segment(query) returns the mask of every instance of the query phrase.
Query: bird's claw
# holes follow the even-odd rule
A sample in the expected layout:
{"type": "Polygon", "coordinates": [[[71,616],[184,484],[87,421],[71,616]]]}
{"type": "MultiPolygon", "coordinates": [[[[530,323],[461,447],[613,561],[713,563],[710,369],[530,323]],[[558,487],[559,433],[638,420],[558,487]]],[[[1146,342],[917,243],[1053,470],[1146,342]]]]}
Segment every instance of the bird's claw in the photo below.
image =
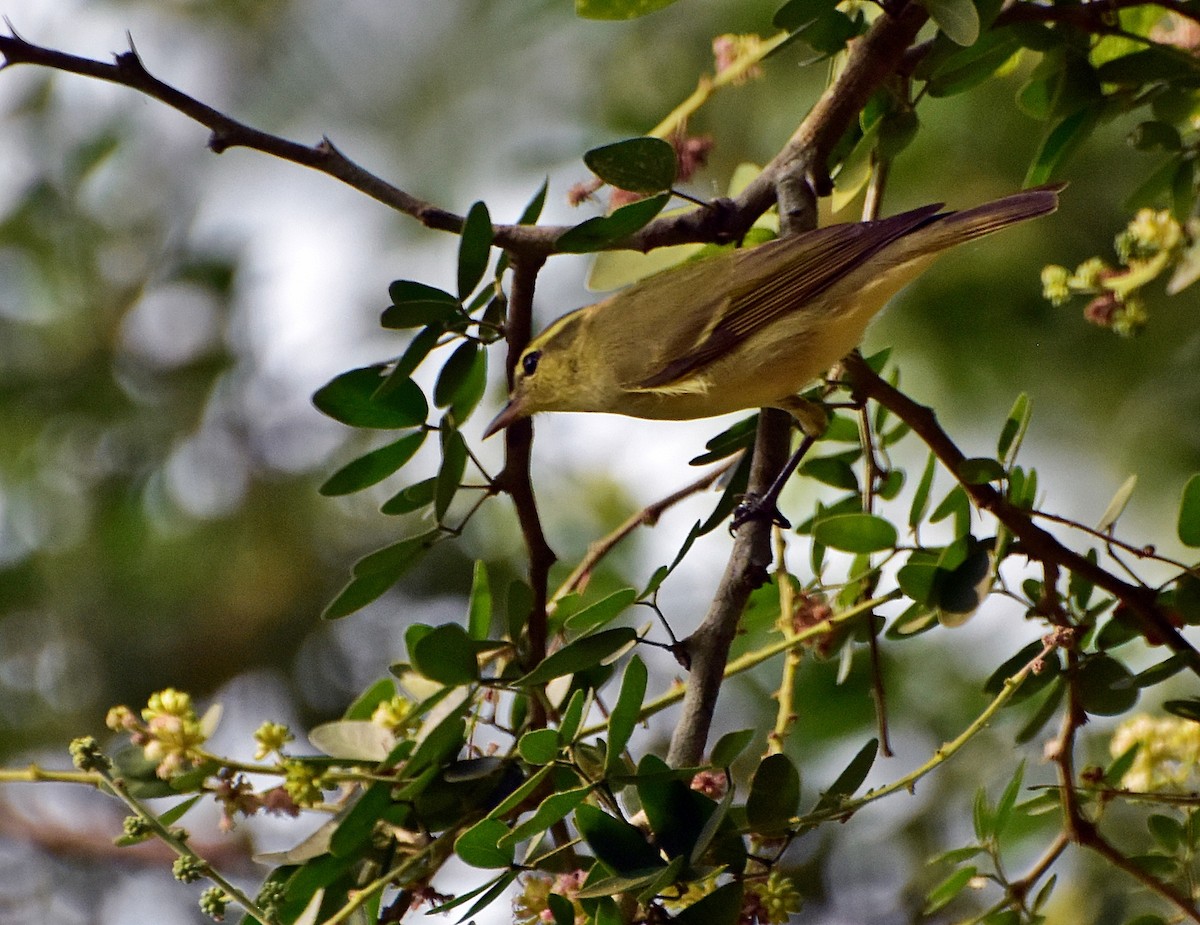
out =
{"type": "Polygon", "coordinates": [[[736,532],[743,525],[752,521],[767,521],[772,525],[786,529],[791,527],[790,521],[779,511],[773,499],[768,496],[761,497],[753,494],[747,494],[742,497],[734,510],[730,528],[731,534],[736,532]]]}

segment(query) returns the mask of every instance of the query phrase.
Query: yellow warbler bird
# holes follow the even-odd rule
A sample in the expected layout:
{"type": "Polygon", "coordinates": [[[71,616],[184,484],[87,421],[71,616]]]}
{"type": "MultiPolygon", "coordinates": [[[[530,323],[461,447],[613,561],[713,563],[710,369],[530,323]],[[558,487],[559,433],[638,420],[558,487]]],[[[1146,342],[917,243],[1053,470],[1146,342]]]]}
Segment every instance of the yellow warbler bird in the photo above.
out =
{"type": "Polygon", "coordinates": [[[532,340],[519,359],[509,402],[487,428],[486,437],[527,416],[544,411],[610,412],[641,418],[679,420],[708,417],[750,408],[773,407],[790,411],[809,434],[822,430],[825,416],[797,394],[858,345],[869,322],[896,292],[922,272],[941,251],[1057,209],[1060,185],[1029,189],[968,210],[943,212],[939,203],[876,221],[838,224],[673,268],[650,277],[602,301],[563,315],[532,340]]]}

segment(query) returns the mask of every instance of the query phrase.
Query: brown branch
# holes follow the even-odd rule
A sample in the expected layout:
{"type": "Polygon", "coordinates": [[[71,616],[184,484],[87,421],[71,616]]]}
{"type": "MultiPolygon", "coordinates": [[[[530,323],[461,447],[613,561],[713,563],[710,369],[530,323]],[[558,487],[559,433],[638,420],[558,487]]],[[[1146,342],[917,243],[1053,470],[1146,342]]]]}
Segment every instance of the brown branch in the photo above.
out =
{"type": "MultiPolygon", "coordinates": [[[[530,469],[533,430],[531,420],[526,418],[505,429],[505,465],[492,484],[492,491],[507,493],[513,500],[530,561],[529,576],[534,598],[527,628],[528,650],[524,656],[530,669],[545,658],[547,642],[548,574],[556,558],[544,535],[533,492],[530,469]]],[[[516,362],[532,335],[532,303],[537,274],[544,262],[542,258],[514,255],[507,332],[508,355],[507,366],[510,387],[516,362]]]]}
{"type": "Polygon", "coordinates": [[[1054,761],[1057,766],[1061,785],[1060,796],[1067,835],[1078,844],[1097,853],[1113,866],[1121,870],[1177,909],[1185,918],[1200,924],[1200,912],[1190,897],[1171,884],[1157,878],[1118,850],[1101,835],[1096,824],[1084,814],[1075,787],[1074,748],[1077,729],[1086,722],[1078,690],[1078,676],[1079,658],[1075,651],[1068,649],[1068,700],[1060,734],[1055,743],[1054,761]]]}
{"type": "MultiPolygon", "coordinates": [[[[1200,654],[1178,631],[1158,604],[1154,588],[1129,583],[1059,542],[1054,536],[1035,524],[1030,511],[1013,506],[994,485],[965,482],[959,482],[977,508],[992,513],[1020,542],[1022,552],[1032,559],[1069,570],[1111,594],[1127,606],[1140,625],[1142,635],[1150,644],[1164,644],[1183,658],[1195,673],[1200,674],[1200,654]]],[[[957,477],[966,458],[940,426],[932,409],[917,403],[893,387],[872,371],[860,355],[854,354],[844,361],[857,396],[875,400],[898,416],[925,442],[951,474],[957,477]]]]}

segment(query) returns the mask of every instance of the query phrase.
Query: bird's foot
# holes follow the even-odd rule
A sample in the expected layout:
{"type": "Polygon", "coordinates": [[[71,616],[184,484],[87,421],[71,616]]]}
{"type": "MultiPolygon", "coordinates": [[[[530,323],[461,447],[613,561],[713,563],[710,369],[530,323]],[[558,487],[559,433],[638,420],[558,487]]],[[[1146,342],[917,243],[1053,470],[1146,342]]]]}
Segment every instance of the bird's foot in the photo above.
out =
{"type": "Polygon", "coordinates": [[[790,522],[779,510],[776,504],[776,496],[769,492],[765,495],[761,496],[751,493],[743,495],[733,513],[730,529],[730,533],[735,533],[740,527],[749,522],[756,521],[765,521],[774,526],[778,526],[785,529],[790,528],[790,522]]]}

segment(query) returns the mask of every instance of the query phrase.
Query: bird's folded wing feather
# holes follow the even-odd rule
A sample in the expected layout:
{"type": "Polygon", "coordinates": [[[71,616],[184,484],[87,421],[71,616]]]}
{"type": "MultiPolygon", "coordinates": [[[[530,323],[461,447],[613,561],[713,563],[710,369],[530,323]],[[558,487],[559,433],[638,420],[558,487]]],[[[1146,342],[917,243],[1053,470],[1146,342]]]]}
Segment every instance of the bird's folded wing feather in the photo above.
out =
{"type": "Polygon", "coordinates": [[[690,376],[791,312],[798,311],[884,246],[931,221],[941,208],[940,203],[878,221],[833,225],[790,239],[785,239],[747,251],[736,271],[746,282],[731,290],[702,331],[689,333],[677,343],[662,345],[662,355],[675,357],[658,372],[637,384],[637,388],[658,391],[690,376]]]}

